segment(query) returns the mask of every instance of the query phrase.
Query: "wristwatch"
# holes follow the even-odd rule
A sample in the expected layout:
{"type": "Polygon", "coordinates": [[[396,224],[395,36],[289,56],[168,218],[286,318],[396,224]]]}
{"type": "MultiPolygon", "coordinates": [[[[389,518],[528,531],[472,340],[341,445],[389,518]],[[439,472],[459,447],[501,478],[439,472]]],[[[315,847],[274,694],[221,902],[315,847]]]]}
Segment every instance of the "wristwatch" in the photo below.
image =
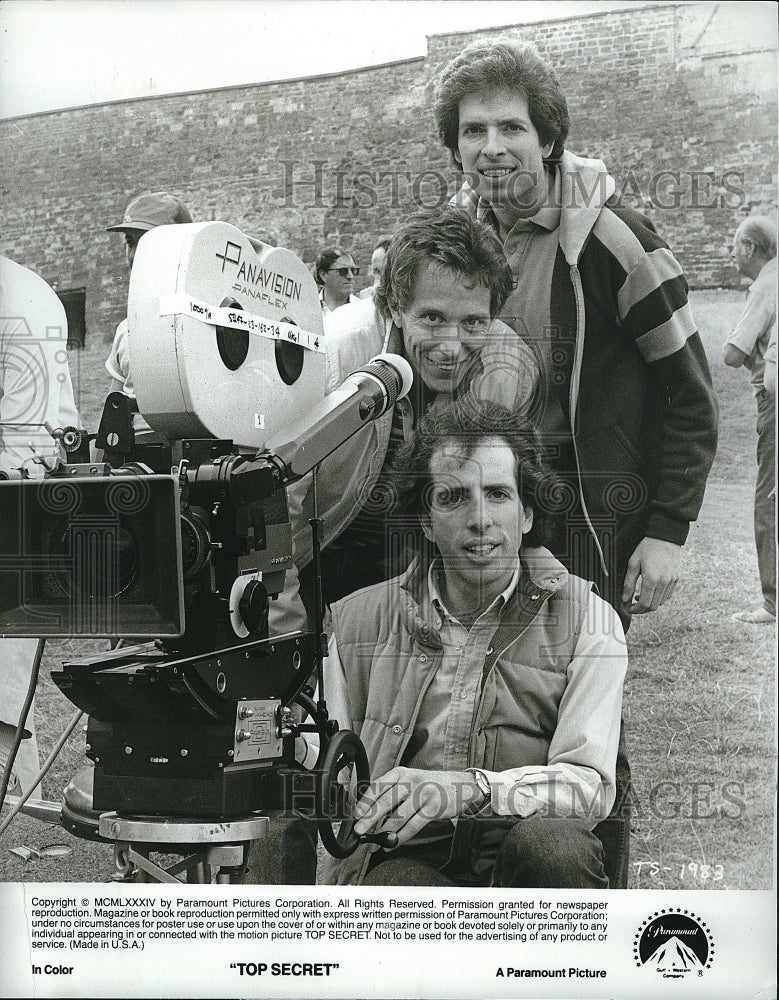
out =
{"type": "Polygon", "coordinates": [[[467,772],[472,774],[482,797],[471,802],[466,809],[466,814],[471,814],[478,813],[491,799],[491,786],[489,780],[484,772],[480,769],[471,767],[466,769],[467,772]]]}

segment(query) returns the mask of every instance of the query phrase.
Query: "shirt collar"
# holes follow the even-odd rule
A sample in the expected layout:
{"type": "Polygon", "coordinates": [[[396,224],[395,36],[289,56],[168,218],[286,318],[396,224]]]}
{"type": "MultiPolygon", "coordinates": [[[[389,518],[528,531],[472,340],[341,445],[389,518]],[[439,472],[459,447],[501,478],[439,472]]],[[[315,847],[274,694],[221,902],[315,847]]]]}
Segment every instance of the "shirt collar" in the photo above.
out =
{"type": "MultiPolygon", "coordinates": [[[[443,567],[440,557],[436,556],[432,561],[428,570],[428,592],[431,605],[441,617],[446,617],[457,620],[455,616],[447,609],[442,597],[439,582],[440,576],[443,572],[443,567]]],[[[518,586],[520,574],[520,563],[518,557],[517,564],[508,585],[478,617],[497,608],[504,607],[518,586]]]]}
{"type": "MultiPolygon", "coordinates": [[[[328,315],[335,311],[330,308],[325,302],[324,297],[324,288],[320,287],[319,290],[319,300],[323,315],[328,315]]],[[[350,294],[347,304],[360,301],[354,293],[350,293],[350,294]]]]}
{"type": "MultiPolygon", "coordinates": [[[[540,207],[534,215],[526,219],[519,219],[512,228],[511,233],[522,231],[533,231],[539,228],[551,232],[559,228],[561,216],[561,181],[560,172],[555,168],[550,199],[540,207]]],[[[498,230],[498,222],[490,203],[480,197],[477,204],[477,218],[498,230]]]]}

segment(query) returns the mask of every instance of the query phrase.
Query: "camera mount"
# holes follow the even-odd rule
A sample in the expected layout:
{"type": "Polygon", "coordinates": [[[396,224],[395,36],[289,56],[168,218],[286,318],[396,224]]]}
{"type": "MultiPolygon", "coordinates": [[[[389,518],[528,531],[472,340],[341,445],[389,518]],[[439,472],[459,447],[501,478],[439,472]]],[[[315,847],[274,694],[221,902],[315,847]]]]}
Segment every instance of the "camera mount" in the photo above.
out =
{"type": "MultiPolygon", "coordinates": [[[[327,716],[322,665],[326,651],[319,587],[313,631],[267,636],[267,605],[282,592],[293,551],[286,490],[362,427],[388,410],[411,386],[411,369],[402,357],[379,356],[325,397],[324,341],[318,295],[309,271],[291,252],[263,246],[223,222],[161,227],[144,234],[134,261],[128,307],[130,354],[140,411],[156,436],[151,447],[135,439],[125,400],[109,396],[98,436],[113,461],[60,467],[41,482],[0,483],[0,502],[12,525],[0,558],[0,633],[15,635],[110,635],[153,640],[95,656],[69,659],[51,676],[69,699],[88,714],[87,753],[94,762],[94,809],[127,819],[138,816],[231,822],[264,810],[281,810],[318,818],[326,849],[345,857],[359,843],[346,822],[336,837],[331,823],[346,816],[344,789],[337,780],[343,768],[355,768],[359,789],[370,780],[361,741],[327,716]],[[295,762],[295,740],[309,731],[319,736],[319,757],[312,771],[295,762]]],[[[313,518],[315,578],[319,582],[318,519],[313,518]]]]}

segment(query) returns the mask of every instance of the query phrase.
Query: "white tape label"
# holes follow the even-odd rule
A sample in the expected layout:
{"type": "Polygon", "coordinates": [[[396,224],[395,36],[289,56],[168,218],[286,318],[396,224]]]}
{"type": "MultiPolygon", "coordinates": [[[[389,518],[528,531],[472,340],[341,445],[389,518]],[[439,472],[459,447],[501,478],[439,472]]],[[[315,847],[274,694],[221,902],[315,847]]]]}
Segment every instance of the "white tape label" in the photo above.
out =
{"type": "Polygon", "coordinates": [[[292,343],[306,349],[321,353],[325,352],[324,337],[320,334],[313,334],[294,325],[280,320],[272,320],[232,307],[214,307],[184,293],[168,293],[160,296],[160,316],[183,315],[217,326],[246,331],[254,335],[264,337],[271,340],[292,343]]]}

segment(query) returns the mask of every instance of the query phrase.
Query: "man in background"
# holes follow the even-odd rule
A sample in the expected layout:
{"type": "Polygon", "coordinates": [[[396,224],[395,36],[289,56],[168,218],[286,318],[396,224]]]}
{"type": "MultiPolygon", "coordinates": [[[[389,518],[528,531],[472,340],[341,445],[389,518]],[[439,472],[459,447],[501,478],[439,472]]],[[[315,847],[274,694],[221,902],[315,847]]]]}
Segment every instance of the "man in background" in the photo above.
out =
{"type": "MultiPolygon", "coordinates": [[[[193,219],[187,207],[176,197],[166,192],[146,192],[132,200],[126,208],[122,222],[106,228],[110,232],[124,233],[126,259],[131,270],[138,244],[144,234],[156,226],[191,223],[193,219]]],[[[129,360],[127,317],[117,326],[110,354],[106,360],[105,366],[112,378],[111,391],[120,391],[135,401],[135,396],[129,360]]]]}
{"type": "Polygon", "coordinates": [[[777,271],[777,227],[769,218],[754,216],[744,220],[736,231],[731,257],[741,275],[753,281],[747,292],[747,302],[738,323],[724,345],[723,358],[726,365],[736,368],[743,366],[748,370],[757,405],[757,476],[754,501],[754,530],[763,603],[760,607],[735,613],[732,617],[734,621],[752,625],[773,624],[776,620],[776,523],[775,500],[775,396],[765,385],[766,361],[775,363],[775,355],[769,353],[769,342],[776,323],[777,271]]]}
{"type": "Polygon", "coordinates": [[[386,252],[391,240],[391,235],[381,235],[377,241],[371,257],[370,272],[372,279],[372,284],[360,292],[358,296],[361,299],[371,297],[378,285],[380,280],[386,256],[386,252]]]}
{"type": "MultiPolygon", "coordinates": [[[[64,308],[53,290],[36,274],[6,257],[0,257],[0,475],[4,478],[41,478],[64,457],[61,446],[44,427],[81,429],[81,420],[76,408],[67,357],[67,321],[64,308]]],[[[14,639],[0,639],[0,774],[5,769],[29,683],[37,642],[34,638],[14,639]]],[[[38,748],[35,734],[33,702],[26,724],[32,736],[22,741],[7,790],[13,794],[24,793],[33,789],[39,771],[38,748]]]]}
{"type": "Polygon", "coordinates": [[[321,251],[315,263],[313,273],[318,287],[321,307],[324,317],[348,304],[359,302],[358,297],[353,293],[355,277],[359,276],[360,268],[355,263],[351,253],[337,246],[328,246],[321,251]]]}

